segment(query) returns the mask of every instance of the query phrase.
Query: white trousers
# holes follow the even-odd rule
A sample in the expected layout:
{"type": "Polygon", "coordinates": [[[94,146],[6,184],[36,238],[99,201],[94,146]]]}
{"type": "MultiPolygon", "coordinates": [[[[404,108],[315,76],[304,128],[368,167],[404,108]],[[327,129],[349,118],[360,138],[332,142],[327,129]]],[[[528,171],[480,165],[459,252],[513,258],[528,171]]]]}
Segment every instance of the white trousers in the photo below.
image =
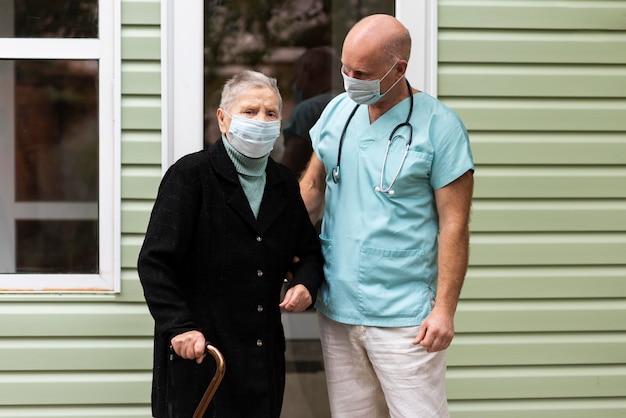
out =
{"type": "Polygon", "coordinates": [[[318,313],[319,325],[331,413],[333,418],[382,418],[386,417],[401,418],[449,418],[445,387],[446,351],[429,353],[419,345],[411,345],[420,327],[396,327],[392,328],[348,325],[335,322],[318,313]]]}

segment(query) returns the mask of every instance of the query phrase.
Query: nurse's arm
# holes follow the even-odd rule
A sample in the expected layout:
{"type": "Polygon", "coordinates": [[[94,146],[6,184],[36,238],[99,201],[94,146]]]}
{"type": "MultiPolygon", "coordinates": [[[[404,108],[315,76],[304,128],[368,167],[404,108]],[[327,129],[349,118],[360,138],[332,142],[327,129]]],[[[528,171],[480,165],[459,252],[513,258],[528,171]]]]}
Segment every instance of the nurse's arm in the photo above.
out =
{"type": "Polygon", "coordinates": [[[417,337],[414,343],[423,345],[430,352],[439,351],[447,348],[450,344],[454,335],[454,317],[468,265],[469,255],[469,228],[470,212],[473,189],[473,172],[470,170],[454,181],[440,189],[435,191],[436,204],[439,216],[438,273],[438,279],[436,303],[431,313],[422,324],[417,337]]]}
{"type": "Polygon", "coordinates": [[[320,220],[323,214],[325,189],[326,185],[325,181],[326,173],[324,166],[315,153],[313,153],[306,169],[300,180],[300,191],[312,223],[315,223],[320,220]]]}

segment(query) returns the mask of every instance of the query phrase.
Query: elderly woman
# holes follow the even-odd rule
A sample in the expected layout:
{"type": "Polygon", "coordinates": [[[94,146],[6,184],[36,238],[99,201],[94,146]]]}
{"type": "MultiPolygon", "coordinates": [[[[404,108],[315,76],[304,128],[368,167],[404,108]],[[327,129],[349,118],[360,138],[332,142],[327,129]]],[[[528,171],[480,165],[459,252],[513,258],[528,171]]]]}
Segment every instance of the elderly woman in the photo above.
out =
{"type": "Polygon", "coordinates": [[[205,415],[212,417],[279,417],[285,385],[285,344],[280,308],[294,312],[303,311],[312,306],[322,279],[322,258],[318,239],[300,195],[297,180],[287,168],[275,162],[268,156],[279,134],[282,102],[275,80],[257,72],[243,71],[225,84],[217,113],[222,139],[208,149],[182,157],[168,170],[161,183],[138,261],[139,274],[148,306],[155,322],[152,405],[154,417],[191,417],[215,370],[214,362],[205,356],[206,343],[210,343],[220,350],[225,358],[226,374],[205,415]],[[281,303],[281,288],[289,270],[293,278],[281,303]],[[296,254],[300,262],[292,264],[296,254]]]}

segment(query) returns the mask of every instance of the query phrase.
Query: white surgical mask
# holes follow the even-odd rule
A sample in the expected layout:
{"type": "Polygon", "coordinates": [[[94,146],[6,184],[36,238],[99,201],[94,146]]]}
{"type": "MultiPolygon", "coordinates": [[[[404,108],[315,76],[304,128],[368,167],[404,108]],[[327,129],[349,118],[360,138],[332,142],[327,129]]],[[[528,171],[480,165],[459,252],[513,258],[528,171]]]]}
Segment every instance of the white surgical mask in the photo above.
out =
{"type": "Polygon", "coordinates": [[[240,153],[250,158],[259,158],[268,154],[272,151],[274,144],[280,133],[280,120],[274,121],[266,122],[248,118],[237,115],[230,115],[224,111],[225,114],[232,118],[228,133],[228,138],[232,146],[240,153]]]}
{"type": "Polygon", "coordinates": [[[343,65],[341,71],[344,81],[344,88],[350,98],[359,105],[369,105],[374,104],[380,100],[388,92],[403,78],[401,77],[384,93],[381,94],[380,89],[380,84],[396,65],[398,61],[396,61],[380,80],[362,80],[350,77],[345,73],[343,65]]]}

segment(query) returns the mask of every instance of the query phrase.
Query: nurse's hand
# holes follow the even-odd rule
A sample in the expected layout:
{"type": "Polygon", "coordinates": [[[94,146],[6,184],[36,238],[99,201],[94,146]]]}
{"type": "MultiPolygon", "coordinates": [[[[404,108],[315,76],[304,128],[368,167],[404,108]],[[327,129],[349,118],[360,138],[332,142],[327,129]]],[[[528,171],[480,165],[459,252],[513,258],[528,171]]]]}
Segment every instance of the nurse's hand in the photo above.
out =
{"type": "Polygon", "coordinates": [[[303,284],[298,284],[289,289],[288,289],[282,302],[279,306],[289,312],[300,312],[304,311],[311,306],[312,302],[312,298],[307,288],[303,284]]]}
{"type": "Polygon", "coordinates": [[[448,348],[454,336],[454,314],[451,315],[443,309],[438,309],[436,304],[432,311],[420,325],[418,333],[413,342],[414,345],[420,345],[425,348],[428,352],[435,352],[444,350],[448,348]]]}
{"type": "Polygon", "coordinates": [[[201,364],[206,355],[206,341],[204,335],[198,331],[193,330],[174,336],[171,341],[171,345],[177,355],[183,359],[194,360],[199,364],[201,364]]]}

